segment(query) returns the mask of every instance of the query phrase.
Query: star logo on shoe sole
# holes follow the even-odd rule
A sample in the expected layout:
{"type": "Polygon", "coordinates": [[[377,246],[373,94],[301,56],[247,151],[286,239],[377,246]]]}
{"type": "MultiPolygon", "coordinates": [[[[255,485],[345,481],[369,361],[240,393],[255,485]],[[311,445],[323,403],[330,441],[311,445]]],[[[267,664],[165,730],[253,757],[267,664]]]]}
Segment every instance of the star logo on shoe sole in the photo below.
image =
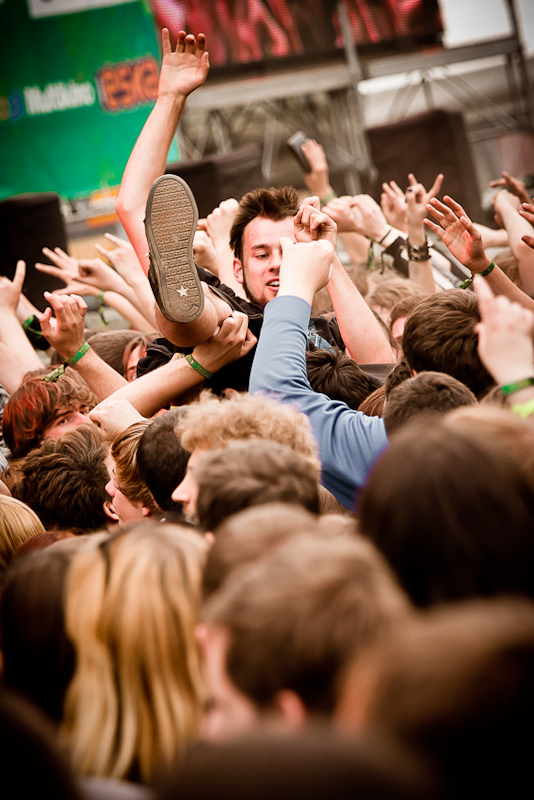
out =
{"type": "Polygon", "coordinates": [[[181,297],[187,297],[188,295],[188,291],[183,285],[179,288],[181,289],[176,289],[176,291],[180,296],[181,297]]]}

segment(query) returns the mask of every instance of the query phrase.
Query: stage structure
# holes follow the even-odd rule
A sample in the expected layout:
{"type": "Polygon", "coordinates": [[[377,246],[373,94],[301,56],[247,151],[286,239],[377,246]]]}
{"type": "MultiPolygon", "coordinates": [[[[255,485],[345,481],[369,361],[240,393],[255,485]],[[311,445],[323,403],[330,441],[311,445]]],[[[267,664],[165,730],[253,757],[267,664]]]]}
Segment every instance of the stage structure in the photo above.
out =
{"type": "MultiPolygon", "coordinates": [[[[533,132],[532,94],[512,0],[506,0],[512,28],[511,36],[466,47],[444,48],[441,44],[441,25],[437,0],[408,3],[404,0],[365,2],[314,3],[313,13],[325,29],[323,43],[311,42],[300,34],[298,11],[310,3],[291,3],[292,21],[285,3],[273,0],[230,3],[234,10],[247,6],[250,14],[253,7],[264,15],[260,21],[271,38],[270,52],[254,47],[230,47],[232,25],[213,25],[216,38],[215,59],[210,45],[211,72],[208,83],[190,97],[177,135],[182,157],[199,160],[212,153],[228,153],[249,140],[262,142],[262,172],[266,183],[272,182],[278,157],[285,155],[287,138],[298,129],[323,143],[333,174],[341,176],[344,190],[350,193],[372,190],[378,174],[371,153],[359,85],[364,79],[406,73],[405,87],[396,93],[388,116],[391,121],[403,119],[410,113],[417,94],[423,92],[428,111],[444,105],[436,96],[445,92],[456,108],[463,107],[473,120],[466,131],[470,142],[519,130],[533,132]],[[498,55],[508,82],[511,109],[497,104],[454,68],[458,63],[482,61],[498,55]],[[285,32],[285,50],[272,32],[274,23],[285,32]],[[325,24],[328,10],[336,6],[332,24],[325,24]],[[225,41],[220,38],[223,29],[227,34],[225,41]]],[[[199,13],[210,9],[212,24],[226,0],[192,4],[200,18],[183,13],[179,25],[195,32],[194,23],[207,25],[207,18],[199,13]]],[[[172,17],[158,17],[161,0],[151,0],[157,23],[171,25],[172,17]]],[[[172,0],[166,0],[166,11],[172,6],[172,0]]]]}

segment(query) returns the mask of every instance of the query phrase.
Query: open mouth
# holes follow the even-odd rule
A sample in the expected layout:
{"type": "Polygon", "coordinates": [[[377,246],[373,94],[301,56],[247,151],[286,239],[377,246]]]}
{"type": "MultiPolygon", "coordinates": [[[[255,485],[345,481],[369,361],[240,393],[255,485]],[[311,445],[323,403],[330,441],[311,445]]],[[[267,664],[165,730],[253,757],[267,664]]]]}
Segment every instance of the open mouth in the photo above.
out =
{"type": "Polygon", "coordinates": [[[278,279],[274,280],[267,282],[267,286],[272,289],[276,289],[276,291],[279,287],[280,283],[278,279]]]}

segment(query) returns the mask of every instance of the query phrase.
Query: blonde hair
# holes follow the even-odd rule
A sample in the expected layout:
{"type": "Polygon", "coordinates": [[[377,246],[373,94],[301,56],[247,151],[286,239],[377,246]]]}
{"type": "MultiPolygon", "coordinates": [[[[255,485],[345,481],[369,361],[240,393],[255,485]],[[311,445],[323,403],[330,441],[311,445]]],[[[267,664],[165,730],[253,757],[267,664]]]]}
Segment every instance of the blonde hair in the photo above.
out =
{"type": "Polygon", "coordinates": [[[227,399],[217,397],[203,391],[198,401],[189,406],[177,424],[175,431],[183,447],[191,453],[197,448],[212,449],[225,446],[229,441],[253,439],[262,439],[274,441],[288,446],[303,455],[317,459],[318,450],[308,418],[295,408],[281,404],[270,398],[260,395],[237,394],[227,399]]]}
{"type": "Polygon", "coordinates": [[[143,523],[75,556],[69,572],[66,595],[66,630],[76,650],[76,670],[66,695],[62,730],[74,769],[78,774],[133,779],[149,784],[184,755],[185,750],[196,738],[204,704],[204,693],[194,632],[206,543],[199,535],[178,525],[143,523]]]}
{"type": "Polygon", "coordinates": [[[4,568],[8,566],[17,548],[36,534],[45,532],[45,528],[36,513],[24,503],[10,496],[0,495],[0,567],[4,568]]]}

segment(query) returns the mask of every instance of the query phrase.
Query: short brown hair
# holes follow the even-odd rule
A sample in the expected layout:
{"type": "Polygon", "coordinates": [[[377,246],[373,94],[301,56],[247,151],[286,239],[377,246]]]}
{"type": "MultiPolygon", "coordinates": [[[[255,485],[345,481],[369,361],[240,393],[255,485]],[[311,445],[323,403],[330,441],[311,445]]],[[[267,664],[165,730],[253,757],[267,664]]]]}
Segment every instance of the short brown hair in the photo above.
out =
{"type": "Polygon", "coordinates": [[[481,321],[476,297],[472,292],[459,289],[450,289],[432,295],[420,301],[407,317],[402,342],[403,353],[412,370],[417,372],[426,371],[442,371],[465,383],[477,397],[487,390],[494,382],[492,377],[480,360],[478,352],[478,335],[474,327],[481,321]]]}
{"type": "Polygon", "coordinates": [[[281,186],[283,187],[257,188],[247,193],[241,198],[236,216],[230,232],[230,246],[236,258],[242,261],[243,253],[243,238],[245,229],[250,222],[259,216],[277,221],[296,215],[300,205],[299,193],[293,186],[281,186]]]}
{"type": "Polygon", "coordinates": [[[316,460],[308,458],[279,443],[265,440],[232,441],[227,447],[208,452],[193,469],[199,490],[196,505],[196,513],[199,526],[203,531],[213,531],[221,522],[232,514],[251,506],[277,501],[300,505],[316,515],[319,511],[319,485],[320,471],[316,460]]]}
{"type": "Polygon", "coordinates": [[[204,616],[208,624],[228,629],[227,672],[234,684],[260,707],[267,708],[272,705],[279,691],[286,689],[296,692],[310,712],[332,714],[336,703],[338,679],[341,671],[355,653],[384,633],[390,626],[410,612],[410,604],[377,551],[364,540],[345,536],[322,540],[317,537],[294,537],[257,562],[234,572],[219,591],[207,603],[204,616]]]}
{"type": "Polygon", "coordinates": [[[64,434],[58,439],[47,438],[39,449],[32,451],[27,457],[22,468],[22,478],[13,489],[13,494],[32,508],[40,518],[45,528],[67,530],[77,533],[92,531],[104,525],[108,521],[102,504],[110,499],[105,489],[109,476],[105,462],[108,450],[104,443],[101,430],[91,423],[82,425],[64,434]]]}
{"type": "Polygon", "coordinates": [[[344,402],[352,409],[357,410],[361,402],[374,391],[376,385],[354,360],[337,350],[317,349],[306,353],[307,363],[307,373],[310,384],[315,391],[326,395],[332,399],[344,402]]]}
{"type": "Polygon", "coordinates": [[[151,423],[148,419],[130,425],[126,430],[118,434],[112,441],[110,453],[116,465],[114,481],[117,488],[132,503],[140,502],[153,513],[156,509],[156,505],[153,496],[141,476],[137,462],[137,450],[142,436],[151,423]]]}
{"type": "Polygon", "coordinates": [[[422,372],[406,380],[390,392],[384,410],[383,417],[388,437],[420,413],[438,413],[443,414],[462,406],[470,406],[478,404],[476,398],[466,385],[449,375],[439,372],[422,372]]]}

